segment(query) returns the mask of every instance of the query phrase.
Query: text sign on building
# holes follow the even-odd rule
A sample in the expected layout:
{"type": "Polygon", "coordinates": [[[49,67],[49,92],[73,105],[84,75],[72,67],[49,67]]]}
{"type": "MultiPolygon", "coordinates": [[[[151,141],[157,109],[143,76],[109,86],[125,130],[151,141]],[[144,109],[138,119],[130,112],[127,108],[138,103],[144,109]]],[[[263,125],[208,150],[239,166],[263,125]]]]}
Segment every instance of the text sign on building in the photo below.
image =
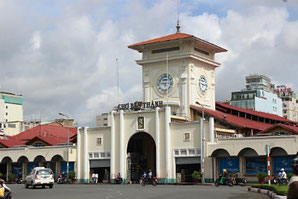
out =
{"type": "Polygon", "coordinates": [[[140,102],[139,101],[132,103],[120,104],[117,106],[117,110],[126,110],[135,111],[143,109],[153,109],[157,107],[159,107],[163,105],[163,101],[159,101],[145,102],[140,102]]]}

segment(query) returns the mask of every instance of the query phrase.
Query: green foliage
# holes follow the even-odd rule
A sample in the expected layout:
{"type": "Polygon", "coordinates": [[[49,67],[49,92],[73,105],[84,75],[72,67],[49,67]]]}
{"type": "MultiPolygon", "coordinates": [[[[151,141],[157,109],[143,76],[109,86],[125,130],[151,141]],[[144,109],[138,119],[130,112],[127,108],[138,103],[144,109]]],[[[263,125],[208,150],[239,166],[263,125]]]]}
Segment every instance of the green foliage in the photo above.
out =
{"type": "Polygon", "coordinates": [[[75,171],[70,171],[68,176],[70,180],[71,178],[71,180],[75,179],[76,176],[75,171]]]}
{"type": "Polygon", "coordinates": [[[287,176],[288,179],[290,180],[290,179],[293,175],[293,173],[288,173],[287,176]]]}
{"type": "Polygon", "coordinates": [[[261,172],[256,175],[258,179],[265,179],[267,176],[267,174],[261,172]]]}
{"type": "Polygon", "coordinates": [[[3,178],[3,175],[0,171],[0,178],[3,178]]]}
{"type": "Polygon", "coordinates": [[[10,181],[15,179],[15,175],[11,173],[9,173],[8,176],[9,181],[10,181]]]}
{"type": "Polygon", "coordinates": [[[251,187],[258,188],[269,190],[274,192],[278,195],[286,196],[288,191],[289,187],[288,185],[275,185],[261,184],[263,185],[257,184],[253,184],[255,185],[251,185],[253,186],[251,187]]]}
{"type": "Polygon", "coordinates": [[[194,171],[192,174],[192,178],[195,180],[200,180],[202,178],[202,174],[197,171],[194,171]]]}

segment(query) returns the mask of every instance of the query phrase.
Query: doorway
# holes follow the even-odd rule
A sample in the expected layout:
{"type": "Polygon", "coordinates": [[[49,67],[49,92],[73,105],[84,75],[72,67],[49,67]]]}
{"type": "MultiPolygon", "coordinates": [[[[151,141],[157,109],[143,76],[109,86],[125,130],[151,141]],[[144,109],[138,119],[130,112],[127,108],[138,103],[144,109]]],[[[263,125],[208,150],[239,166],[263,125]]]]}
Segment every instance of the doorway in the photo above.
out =
{"type": "Polygon", "coordinates": [[[140,178],[144,172],[148,173],[149,169],[151,169],[154,177],[156,174],[156,149],[155,142],[151,135],[148,135],[150,134],[144,132],[140,132],[133,135],[130,139],[128,143],[127,151],[129,159],[128,172],[130,175],[130,180],[133,182],[139,182],[140,178]]]}

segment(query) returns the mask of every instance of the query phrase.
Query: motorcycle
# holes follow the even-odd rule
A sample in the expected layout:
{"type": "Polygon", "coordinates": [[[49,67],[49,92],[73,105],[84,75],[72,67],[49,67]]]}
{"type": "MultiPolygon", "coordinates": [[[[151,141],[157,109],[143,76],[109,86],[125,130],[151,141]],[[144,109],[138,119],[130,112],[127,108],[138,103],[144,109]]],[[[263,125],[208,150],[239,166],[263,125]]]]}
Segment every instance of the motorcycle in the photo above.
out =
{"type": "Polygon", "coordinates": [[[116,178],[115,181],[116,184],[122,184],[123,179],[121,178],[116,178]]]}
{"type": "Polygon", "coordinates": [[[247,181],[246,182],[246,178],[242,177],[244,178],[236,177],[232,177],[231,179],[233,183],[233,185],[247,186],[246,185],[247,181]]]}
{"type": "Polygon", "coordinates": [[[141,185],[144,186],[147,184],[152,184],[154,186],[158,185],[157,184],[157,177],[147,178],[143,178],[142,176],[141,181],[141,185]]]}
{"type": "Polygon", "coordinates": [[[67,182],[66,179],[66,177],[62,175],[58,175],[60,176],[57,178],[57,183],[59,184],[63,184],[67,182]]]}
{"type": "Polygon", "coordinates": [[[22,178],[21,177],[17,177],[19,178],[16,178],[16,183],[18,184],[22,184],[23,182],[22,178]]]}
{"type": "Polygon", "coordinates": [[[276,177],[275,177],[271,180],[271,184],[286,185],[288,184],[288,180],[284,178],[280,179],[276,177]]]}
{"type": "Polygon", "coordinates": [[[215,181],[215,186],[218,187],[220,185],[227,185],[231,187],[234,185],[232,179],[228,177],[226,178],[221,182],[221,177],[222,179],[223,175],[218,176],[220,177],[215,181]]]}

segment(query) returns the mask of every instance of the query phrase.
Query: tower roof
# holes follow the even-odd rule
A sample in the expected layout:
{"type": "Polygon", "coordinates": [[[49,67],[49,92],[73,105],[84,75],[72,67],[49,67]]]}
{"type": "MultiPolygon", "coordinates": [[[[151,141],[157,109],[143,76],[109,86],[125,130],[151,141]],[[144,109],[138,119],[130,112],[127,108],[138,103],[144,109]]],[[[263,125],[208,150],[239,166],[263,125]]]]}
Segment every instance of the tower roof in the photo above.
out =
{"type": "Polygon", "coordinates": [[[212,51],[216,53],[222,52],[226,52],[227,50],[209,42],[202,39],[196,37],[192,35],[178,32],[177,33],[161,37],[145,41],[130,45],[127,47],[136,50],[137,50],[140,52],[142,52],[144,47],[148,45],[156,44],[173,41],[178,40],[185,40],[187,39],[194,40],[198,43],[204,46],[206,46],[206,48],[208,48],[212,51]]]}

